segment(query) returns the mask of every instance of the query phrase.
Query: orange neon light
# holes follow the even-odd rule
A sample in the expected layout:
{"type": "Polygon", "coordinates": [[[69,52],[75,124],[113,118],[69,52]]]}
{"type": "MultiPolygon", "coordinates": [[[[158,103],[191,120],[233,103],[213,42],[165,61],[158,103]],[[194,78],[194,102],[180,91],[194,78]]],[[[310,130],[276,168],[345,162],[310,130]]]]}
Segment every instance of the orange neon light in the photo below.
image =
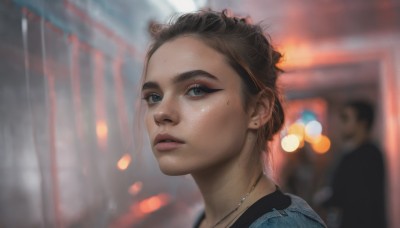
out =
{"type": "Polygon", "coordinates": [[[122,170],[126,170],[129,166],[131,162],[131,156],[129,154],[125,154],[125,156],[124,154],[118,162],[117,165],[118,169],[122,170]]]}
{"type": "Polygon", "coordinates": [[[106,123],[104,122],[106,121],[99,121],[98,123],[97,121],[96,128],[96,132],[98,139],[102,139],[103,140],[107,138],[108,134],[108,127],[106,123]]]}
{"type": "Polygon", "coordinates": [[[142,213],[146,214],[151,213],[158,210],[162,207],[166,205],[169,201],[169,199],[168,195],[164,194],[158,194],[160,195],[153,196],[144,200],[139,203],[139,209],[142,213]]]}
{"type": "Polygon", "coordinates": [[[143,183],[139,181],[137,182],[136,182],[130,186],[129,191],[129,192],[131,195],[135,195],[141,191],[143,184],[143,183]]]}

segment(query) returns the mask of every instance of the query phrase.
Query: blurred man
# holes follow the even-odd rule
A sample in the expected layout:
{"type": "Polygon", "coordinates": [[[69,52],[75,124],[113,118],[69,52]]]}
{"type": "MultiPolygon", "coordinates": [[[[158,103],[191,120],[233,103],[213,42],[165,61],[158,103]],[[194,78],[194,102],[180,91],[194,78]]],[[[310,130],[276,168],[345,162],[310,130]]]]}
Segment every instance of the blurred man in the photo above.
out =
{"type": "Polygon", "coordinates": [[[382,154],[376,146],[370,142],[369,135],[373,123],[374,113],[372,106],[366,102],[358,101],[346,103],[340,114],[341,124],[341,133],[347,148],[347,152],[339,163],[334,173],[331,186],[329,190],[330,194],[325,194],[322,205],[326,207],[336,207],[341,213],[340,227],[345,228],[356,228],[360,227],[365,228],[382,228],[386,227],[385,202],[385,178],[384,163],[382,154]]]}

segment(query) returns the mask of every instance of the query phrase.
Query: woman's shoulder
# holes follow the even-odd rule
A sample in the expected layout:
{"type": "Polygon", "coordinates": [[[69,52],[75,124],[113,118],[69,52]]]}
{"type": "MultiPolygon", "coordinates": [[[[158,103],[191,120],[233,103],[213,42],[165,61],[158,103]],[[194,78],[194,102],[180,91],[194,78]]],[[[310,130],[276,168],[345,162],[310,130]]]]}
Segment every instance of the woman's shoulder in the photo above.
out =
{"type": "Polygon", "coordinates": [[[291,194],[285,194],[290,197],[291,201],[290,205],[286,208],[280,210],[274,209],[271,211],[264,214],[251,224],[250,228],[259,228],[266,227],[270,228],[277,227],[275,228],[286,227],[295,227],[314,228],[327,227],[323,221],[317,214],[308,204],[306,201],[299,197],[291,194]]]}

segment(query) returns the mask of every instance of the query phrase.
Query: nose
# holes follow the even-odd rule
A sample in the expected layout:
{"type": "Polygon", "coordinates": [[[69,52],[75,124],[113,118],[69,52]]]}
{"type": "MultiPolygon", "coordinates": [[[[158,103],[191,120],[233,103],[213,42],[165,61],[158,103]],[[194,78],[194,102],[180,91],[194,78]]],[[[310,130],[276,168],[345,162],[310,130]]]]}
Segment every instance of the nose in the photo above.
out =
{"type": "Polygon", "coordinates": [[[179,120],[179,116],[176,102],[172,100],[165,97],[163,99],[158,105],[154,111],[153,118],[154,116],[154,121],[158,126],[163,125],[167,125],[167,124],[171,125],[175,125],[177,124],[179,120]]]}

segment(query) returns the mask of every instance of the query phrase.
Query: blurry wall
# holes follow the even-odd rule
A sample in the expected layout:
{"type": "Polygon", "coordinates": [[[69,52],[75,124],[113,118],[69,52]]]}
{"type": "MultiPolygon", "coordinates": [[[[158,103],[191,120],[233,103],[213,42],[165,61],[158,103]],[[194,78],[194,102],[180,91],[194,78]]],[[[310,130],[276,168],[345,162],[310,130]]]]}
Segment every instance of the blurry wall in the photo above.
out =
{"type": "Polygon", "coordinates": [[[0,219],[0,227],[184,227],[191,224],[198,209],[199,196],[191,179],[187,177],[166,177],[161,174],[150,150],[146,146],[147,138],[138,123],[139,104],[138,88],[144,56],[148,40],[147,27],[150,20],[164,21],[177,10],[168,2],[137,1],[133,4],[122,1],[81,1],[69,0],[59,1],[43,0],[39,1],[19,0],[12,1],[0,0],[0,7],[0,219]],[[174,212],[185,216],[177,217],[174,212]]]}

